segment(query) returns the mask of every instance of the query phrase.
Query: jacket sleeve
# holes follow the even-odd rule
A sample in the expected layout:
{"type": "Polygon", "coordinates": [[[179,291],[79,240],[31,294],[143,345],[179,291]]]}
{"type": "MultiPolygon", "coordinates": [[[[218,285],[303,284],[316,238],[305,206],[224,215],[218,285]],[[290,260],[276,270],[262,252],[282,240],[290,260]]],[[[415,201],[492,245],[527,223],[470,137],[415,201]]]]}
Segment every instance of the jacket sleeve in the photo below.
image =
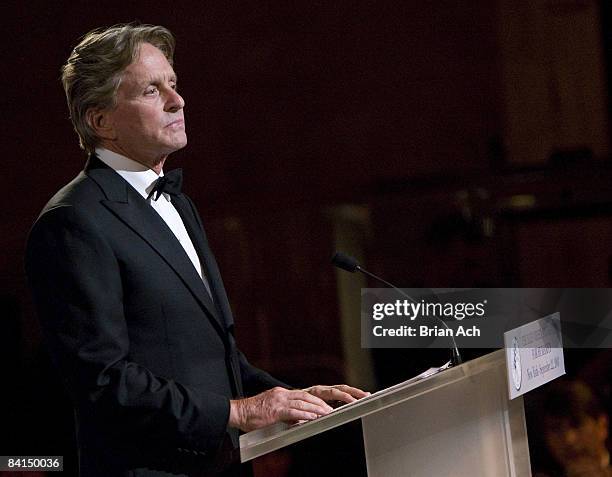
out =
{"type": "Polygon", "coordinates": [[[80,412],[85,414],[111,438],[136,445],[152,443],[156,446],[186,449],[199,455],[214,455],[226,439],[229,404],[227,397],[211,393],[195,392],[187,386],[171,379],[153,374],[149,369],[129,359],[130,340],[123,307],[122,268],[105,236],[92,219],[72,206],[59,206],[45,212],[38,220],[31,231],[26,252],[26,270],[47,344],[62,377],[80,412]]]}
{"type": "Polygon", "coordinates": [[[238,350],[238,357],[240,365],[241,376],[246,396],[254,395],[277,386],[289,389],[293,389],[295,388],[275,378],[268,373],[256,367],[249,363],[246,357],[242,352],[238,350]]]}

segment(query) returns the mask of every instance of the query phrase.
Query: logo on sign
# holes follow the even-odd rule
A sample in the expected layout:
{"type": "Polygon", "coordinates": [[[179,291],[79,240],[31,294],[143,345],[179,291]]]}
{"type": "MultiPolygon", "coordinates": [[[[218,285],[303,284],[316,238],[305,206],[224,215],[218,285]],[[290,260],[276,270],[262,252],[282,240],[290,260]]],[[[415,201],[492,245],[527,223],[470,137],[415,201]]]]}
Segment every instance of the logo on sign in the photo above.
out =
{"type": "Polygon", "coordinates": [[[520,390],[522,381],[522,371],[520,354],[520,350],[517,337],[514,336],[512,346],[512,376],[514,385],[516,390],[520,390]]]}

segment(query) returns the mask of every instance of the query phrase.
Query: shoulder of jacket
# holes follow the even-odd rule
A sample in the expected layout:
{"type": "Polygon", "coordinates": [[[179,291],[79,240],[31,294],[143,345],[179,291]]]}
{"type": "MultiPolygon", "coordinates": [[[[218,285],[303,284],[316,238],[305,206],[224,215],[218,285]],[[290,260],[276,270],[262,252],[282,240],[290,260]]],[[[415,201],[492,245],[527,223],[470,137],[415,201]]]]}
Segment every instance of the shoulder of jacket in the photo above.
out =
{"type": "Polygon", "coordinates": [[[82,171],[71,181],[54,194],[43,208],[39,217],[52,210],[62,207],[73,207],[76,209],[86,208],[90,207],[94,204],[98,203],[105,197],[97,183],[90,178],[82,171]]]}

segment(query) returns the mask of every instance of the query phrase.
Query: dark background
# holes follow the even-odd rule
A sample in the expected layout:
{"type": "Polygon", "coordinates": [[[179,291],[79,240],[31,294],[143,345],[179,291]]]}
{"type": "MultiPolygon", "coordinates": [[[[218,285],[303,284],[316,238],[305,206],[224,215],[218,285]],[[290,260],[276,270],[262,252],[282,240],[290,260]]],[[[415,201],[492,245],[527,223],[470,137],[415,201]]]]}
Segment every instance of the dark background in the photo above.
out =
{"type": "MultiPolygon", "coordinates": [[[[328,259],[339,246],[357,254],[372,271],[401,286],[434,287],[506,286],[551,287],[609,287],[612,279],[612,176],[609,142],[612,7],[605,0],[377,2],[341,1],[327,2],[63,2],[23,2],[4,5],[3,142],[3,232],[0,236],[2,392],[3,399],[2,454],[65,454],[68,470],[74,467],[69,406],[47,358],[23,275],[23,251],[28,229],[48,198],[81,170],[85,160],[69,121],[58,71],[80,36],[93,28],[131,20],[166,25],[177,37],[175,65],[185,109],[189,145],[166,163],[185,170],[185,188],[200,209],[234,309],[240,346],[254,363],[295,384],[346,381],[363,386],[380,387],[400,380],[445,357],[438,352],[374,352],[366,361],[371,369],[356,368],[347,358],[351,346],[342,323],[342,286],[328,259]]],[[[610,379],[602,353],[590,350],[566,354],[570,374],[587,375],[604,400],[608,398],[610,379]]],[[[259,464],[260,475],[283,475],[290,456],[259,464]]]]}

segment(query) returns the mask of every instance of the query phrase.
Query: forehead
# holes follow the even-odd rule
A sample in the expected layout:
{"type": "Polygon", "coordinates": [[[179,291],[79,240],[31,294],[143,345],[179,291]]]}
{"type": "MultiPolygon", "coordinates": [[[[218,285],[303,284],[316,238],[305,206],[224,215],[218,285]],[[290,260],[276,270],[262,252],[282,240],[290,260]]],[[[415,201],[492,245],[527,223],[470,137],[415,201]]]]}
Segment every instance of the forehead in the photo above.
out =
{"type": "Polygon", "coordinates": [[[175,78],[174,70],[161,50],[149,43],[144,43],[139,46],[135,59],[123,72],[123,80],[140,83],[152,80],[175,78]]]}

